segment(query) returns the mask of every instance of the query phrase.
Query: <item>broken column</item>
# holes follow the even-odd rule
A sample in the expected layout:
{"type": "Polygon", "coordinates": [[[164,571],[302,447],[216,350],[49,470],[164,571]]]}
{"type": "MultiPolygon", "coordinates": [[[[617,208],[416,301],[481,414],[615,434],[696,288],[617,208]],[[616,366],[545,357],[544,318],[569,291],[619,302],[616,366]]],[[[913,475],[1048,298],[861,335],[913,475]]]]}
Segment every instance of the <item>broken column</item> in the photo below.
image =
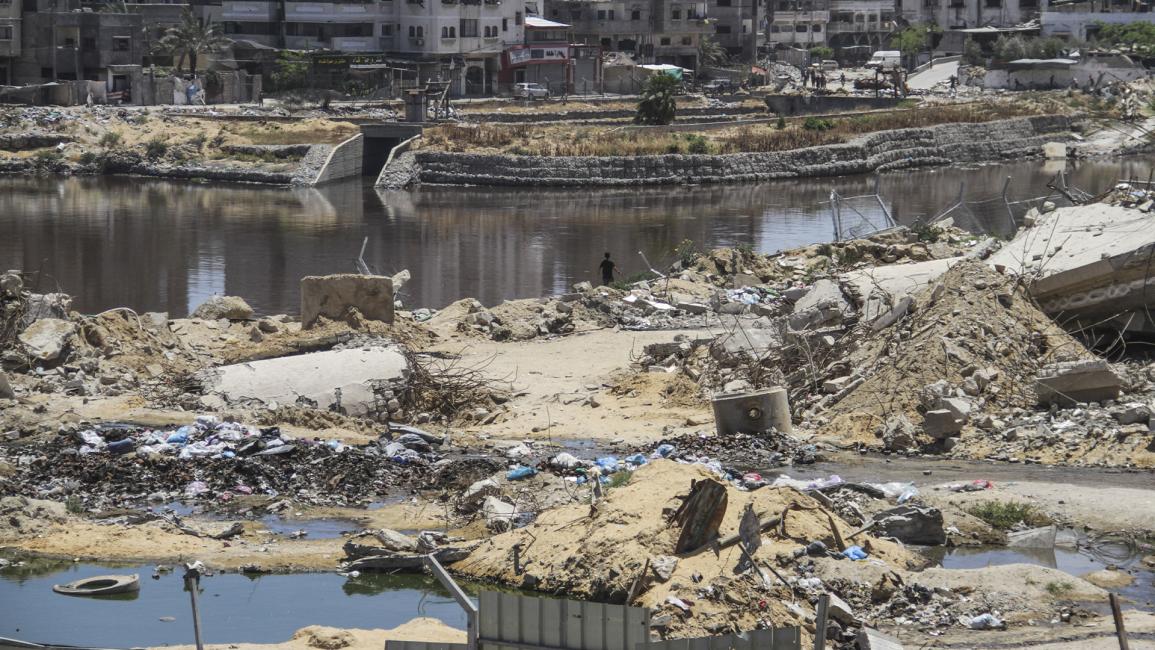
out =
{"type": "Polygon", "coordinates": [[[792,425],[787,391],[783,388],[771,388],[756,391],[737,393],[722,393],[714,397],[713,404],[717,433],[721,435],[730,435],[736,433],[762,433],[772,428],[782,433],[792,433],[792,425]]]}
{"type": "Polygon", "coordinates": [[[332,319],[343,319],[351,308],[356,308],[365,319],[392,323],[394,318],[394,292],[392,278],[384,276],[352,274],[336,274],[324,276],[306,276],[300,282],[302,326],[307,329],[313,326],[320,316],[332,319]]]}

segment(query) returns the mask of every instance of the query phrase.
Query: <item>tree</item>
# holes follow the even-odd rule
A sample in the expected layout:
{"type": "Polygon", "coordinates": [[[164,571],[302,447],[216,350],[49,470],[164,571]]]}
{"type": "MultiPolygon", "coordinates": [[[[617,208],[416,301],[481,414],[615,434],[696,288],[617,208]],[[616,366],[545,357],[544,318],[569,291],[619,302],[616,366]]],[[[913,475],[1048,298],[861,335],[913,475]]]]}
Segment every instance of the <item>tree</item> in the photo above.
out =
{"type": "Polygon", "coordinates": [[[827,60],[832,59],[834,55],[834,51],[832,48],[825,46],[817,46],[809,49],[809,52],[812,62],[819,62],[823,60],[827,60]]]}
{"type": "Polygon", "coordinates": [[[967,38],[963,47],[963,58],[965,62],[971,65],[984,65],[985,59],[981,46],[974,38],[967,38]]]}
{"type": "Polygon", "coordinates": [[[707,35],[703,35],[699,42],[698,54],[701,66],[714,66],[721,65],[727,62],[728,56],[724,48],[711,36],[707,35]]]}
{"type": "Polygon", "coordinates": [[[219,33],[217,26],[212,21],[198,18],[189,7],[183,11],[181,22],[167,30],[162,42],[178,59],[178,73],[180,69],[180,59],[187,56],[190,66],[190,72],[195,78],[199,53],[208,53],[220,51],[231,41],[219,33]]]}
{"type": "Polygon", "coordinates": [[[1009,36],[1004,35],[999,37],[994,44],[994,50],[995,58],[1001,61],[1006,62],[1026,58],[1028,57],[1027,45],[1023,38],[1017,35],[1009,36]]]}
{"type": "Polygon", "coordinates": [[[929,37],[932,32],[932,27],[925,25],[912,25],[895,34],[891,40],[891,46],[900,51],[908,60],[913,61],[917,55],[929,46],[929,37]]]}
{"type": "Polygon", "coordinates": [[[674,96],[680,82],[672,76],[662,73],[657,73],[650,77],[645,84],[634,121],[640,124],[662,125],[671,123],[675,117],[676,105],[674,96]]]}
{"type": "Polygon", "coordinates": [[[1155,53],[1155,23],[1145,22],[1133,22],[1122,24],[1112,24],[1096,23],[1099,29],[1095,34],[1095,41],[1102,44],[1123,49],[1127,49],[1148,54],[1155,53]]]}

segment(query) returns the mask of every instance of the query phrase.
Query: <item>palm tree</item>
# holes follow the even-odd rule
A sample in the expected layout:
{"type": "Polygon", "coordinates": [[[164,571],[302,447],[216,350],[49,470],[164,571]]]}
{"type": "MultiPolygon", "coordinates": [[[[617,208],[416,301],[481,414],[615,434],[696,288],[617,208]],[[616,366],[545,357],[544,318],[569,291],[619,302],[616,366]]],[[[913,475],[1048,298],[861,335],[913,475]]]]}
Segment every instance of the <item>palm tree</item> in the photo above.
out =
{"type": "Polygon", "coordinates": [[[187,56],[190,64],[190,72],[195,78],[197,66],[198,54],[220,51],[232,41],[219,33],[217,25],[211,21],[197,17],[189,7],[183,11],[181,22],[177,25],[169,28],[161,41],[163,45],[170,49],[178,59],[178,73],[180,69],[180,60],[187,56]]]}
{"type": "Polygon", "coordinates": [[[723,64],[729,59],[726,50],[712,37],[704,34],[699,41],[698,53],[701,66],[714,66],[723,64]]]}

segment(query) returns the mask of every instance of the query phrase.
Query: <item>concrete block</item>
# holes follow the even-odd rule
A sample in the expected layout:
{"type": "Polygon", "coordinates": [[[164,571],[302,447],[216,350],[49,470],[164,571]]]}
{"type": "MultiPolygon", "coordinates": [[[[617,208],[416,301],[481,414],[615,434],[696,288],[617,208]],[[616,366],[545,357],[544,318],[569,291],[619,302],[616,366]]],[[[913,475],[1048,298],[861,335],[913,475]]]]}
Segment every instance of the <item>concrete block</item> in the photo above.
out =
{"type": "Polygon", "coordinates": [[[968,399],[955,397],[941,399],[940,404],[941,408],[948,410],[953,414],[956,419],[965,422],[969,421],[973,408],[972,402],[968,399]]]}
{"type": "Polygon", "coordinates": [[[849,376],[844,376],[829,380],[828,380],[823,383],[823,391],[828,394],[838,394],[853,379],[849,376]]]}
{"type": "Polygon", "coordinates": [[[874,516],[875,526],[872,530],[872,534],[895,538],[905,544],[928,545],[941,545],[947,543],[942,512],[936,508],[901,505],[895,508],[882,512],[874,516]]]}
{"type": "Polygon", "coordinates": [[[815,282],[806,295],[795,303],[793,313],[788,320],[790,329],[797,331],[839,324],[843,318],[852,313],[851,306],[844,296],[838,284],[830,280],[823,279],[815,282]]]}
{"type": "Polygon", "coordinates": [[[203,302],[192,312],[191,317],[206,320],[218,320],[222,319],[235,320],[247,320],[253,317],[254,311],[242,297],[214,295],[203,302]]]}
{"type": "Polygon", "coordinates": [[[709,306],[697,303],[679,301],[675,304],[675,308],[681,311],[692,314],[706,314],[709,310],[709,306]]]}
{"type": "Polygon", "coordinates": [[[923,428],[925,433],[936,439],[940,439],[952,436],[961,432],[964,423],[956,417],[954,413],[947,409],[941,409],[927,412],[924,416],[923,428]]]}
{"type": "Polygon", "coordinates": [[[1121,381],[1104,360],[1090,360],[1092,361],[1058,363],[1049,365],[1041,369],[1036,379],[1035,387],[1040,405],[1055,403],[1063,406],[1070,406],[1077,403],[1094,402],[1115,399],[1120,395],[1121,381]]]}
{"type": "Polygon", "coordinates": [[[378,393],[407,380],[409,368],[405,356],[396,347],[373,347],[319,352],[219,367],[197,374],[207,398],[224,401],[230,404],[291,405],[303,400],[321,410],[332,410],[356,417],[387,417],[386,400],[378,393]]]}
{"type": "Polygon", "coordinates": [[[319,316],[335,319],[342,318],[350,307],[356,308],[366,319],[391,323],[394,319],[394,295],[392,278],[384,276],[373,276],[354,274],[338,274],[325,276],[306,276],[300,282],[302,326],[307,329],[313,326],[319,316]]]}
{"type": "Polygon", "coordinates": [[[34,322],[18,335],[18,340],[23,346],[28,355],[40,361],[53,361],[60,357],[68,346],[77,329],[73,322],[54,318],[43,318],[34,322]]]}
{"type": "Polygon", "coordinates": [[[863,627],[859,631],[855,640],[857,650],[903,650],[902,644],[895,638],[875,630],[863,627]]]}
{"type": "Polygon", "coordinates": [[[718,435],[729,435],[735,433],[761,433],[772,428],[781,433],[792,433],[792,424],[787,393],[784,388],[773,388],[750,392],[718,394],[713,400],[713,409],[718,435]]]}

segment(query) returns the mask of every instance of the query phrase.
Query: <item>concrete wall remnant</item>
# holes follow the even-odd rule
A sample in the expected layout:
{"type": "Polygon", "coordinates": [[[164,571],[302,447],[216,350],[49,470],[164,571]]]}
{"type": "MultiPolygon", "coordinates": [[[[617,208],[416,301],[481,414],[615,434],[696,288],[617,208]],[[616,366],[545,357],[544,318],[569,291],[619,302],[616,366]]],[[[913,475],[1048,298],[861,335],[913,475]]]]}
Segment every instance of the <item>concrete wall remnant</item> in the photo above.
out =
{"type": "Polygon", "coordinates": [[[722,393],[713,398],[713,408],[718,435],[724,436],[739,433],[762,433],[772,428],[781,433],[792,433],[792,424],[787,392],[784,388],[771,388],[751,392],[739,393],[722,393]]]}
{"type": "Polygon", "coordinates": [[[329,153],[326,161],[311,184],[318,185],[347,178],[358,177],[362,175],[364,143],[364,134],[357,134],[335,146],[329,153]]]}
{"type": "Polygon", "coordinates": [[[332,319],[343,318],[350,308],[356,308],[366,319],[392,323],[394,318],[394,293],[392,277],[354,274],[335,274],[324,276],[308,276],[302,279],[300,284],[301,298],[301,318],[303,327],[307,329],[313,326],[320,316],[332,319]]]}
{"type": "Polygon", "coordinates": [[[1079,403],[1094,402],[1115,399],[1120,395],[1121,381],[1104,360],[1092,360],[1090,361],[1069,362],[1052,364],[1041,369],[1036,380],[1036,390],[1040,404],[1049,404],[1054,403],[1067,407],[1079,403]]]}

